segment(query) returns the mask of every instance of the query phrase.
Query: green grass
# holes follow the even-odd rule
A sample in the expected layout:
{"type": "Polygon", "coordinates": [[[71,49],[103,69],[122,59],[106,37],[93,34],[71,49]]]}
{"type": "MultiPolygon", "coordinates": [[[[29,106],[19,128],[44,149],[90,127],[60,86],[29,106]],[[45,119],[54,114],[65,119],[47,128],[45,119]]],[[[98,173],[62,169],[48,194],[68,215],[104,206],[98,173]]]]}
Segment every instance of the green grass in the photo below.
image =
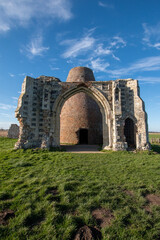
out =
{"type": "MultiPolygon", "coordinates": [[[[94,208],[102,207],[111,210],[114,216],[111,225],[101,229],[102,235],[104,240],[110,239],[127,240],[139,240],[143,239],[147,240],[156,239],[158,240],[160,236],[160,206],[155,205],[151,206],[151,213],[147,212],[144,207],[149,205],[145,197],[149,192],[160,196],[160,155],[152,152],[141,152],[137,153],[127,152],[110,152],[95,154],[78,154],[63,152],[56,152],[44,150],[12,150],[15,140],[0,137],[0,211],[7,209],[15,210],[15,218],[10,219],[8,225],[0,225],[0,239],[14,240],[39,240],[43,239],[48,240],[67,240],[74,239],[75,232],[83,225],[96,226],[97,222],[93,218],[91,213],[94,208]],[[131,191],[134,196],[126,195],[126,190],[131,191]]],[[[156,146],[159,152],[160,146],[156,146]]]]}
{"type": "Polygon", "coordinates": [[[154,138],[160,138],[160,133],[149,133],[149,139],[154,138]]]}
{"type": "MultiPolygon", "coordinates": [[[[149,133],[149,140],[151,143],[151,139],[160,139],[160,133],[149,133]]],[[[160,142],[159,144],[156,140],[155,143],[152,144],[152,149],[157,152],[160,153],[160,142]]]]}

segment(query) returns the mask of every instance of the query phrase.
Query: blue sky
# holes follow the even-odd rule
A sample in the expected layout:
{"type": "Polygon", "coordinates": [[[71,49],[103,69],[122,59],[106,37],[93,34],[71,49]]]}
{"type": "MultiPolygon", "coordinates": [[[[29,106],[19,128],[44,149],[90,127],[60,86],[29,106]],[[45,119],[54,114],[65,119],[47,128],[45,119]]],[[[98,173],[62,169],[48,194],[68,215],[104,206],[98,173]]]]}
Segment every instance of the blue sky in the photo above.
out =
{"type": "Polygon", "coordinates": [[[139,80],[141,96],[145,103],[150,131],[160,131],[160,13],[160,0],[154,0],[72,0],[0,0],[0,128],[8,128],[11,123],[17,123],[14,114],[24,77],[28,75],[35,78],[41,75],[52,76],[58,77],[62,81],[66,81],[67,76],[70,69],[77,66],[86,66],[91,68],[94,72],[95,77],[97,81],[101,81],[114,80],[120,78],[131,78],[139,80]]]}

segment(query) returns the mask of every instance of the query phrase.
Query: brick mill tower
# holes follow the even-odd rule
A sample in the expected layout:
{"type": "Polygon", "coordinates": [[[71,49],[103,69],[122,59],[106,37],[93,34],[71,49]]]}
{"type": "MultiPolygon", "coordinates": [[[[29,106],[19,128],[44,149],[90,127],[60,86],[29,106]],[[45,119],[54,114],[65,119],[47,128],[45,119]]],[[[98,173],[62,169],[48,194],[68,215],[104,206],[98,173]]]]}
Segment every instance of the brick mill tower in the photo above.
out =
{"type": "MultiPolygon", "coordinates": [[[[64,104],[61,111],[60,120],[60,143],[69,144],[102,144],[102,115],[99,107],[95,100],[91,97],[85,93],[81,92],[74,95],[69,98],[64,104]]],[[[84,67],[76,67],[71,69],[68,75],[67,82],[69,83],[73,82],[74,83],[82,83],[82,86],[86,82],[91,82],[95,81],[93,73],[91,69],[84,67]]]]}

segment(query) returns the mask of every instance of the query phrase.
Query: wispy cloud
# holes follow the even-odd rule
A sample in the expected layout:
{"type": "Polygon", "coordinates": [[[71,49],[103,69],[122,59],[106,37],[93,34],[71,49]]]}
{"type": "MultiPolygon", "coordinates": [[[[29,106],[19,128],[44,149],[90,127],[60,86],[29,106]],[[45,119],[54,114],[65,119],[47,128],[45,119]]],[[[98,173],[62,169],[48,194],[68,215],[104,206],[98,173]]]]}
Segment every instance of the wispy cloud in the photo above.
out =
{"type": "Polygon", "coordinates": [[[99,1],[98,4],[100,6],[106,8],[114,8],[114,5],[102,2],[103,1],[99,1]]]}
{"type": "Polygon", "coordinates": [[[160,77],[151,77],[153,76],[147,77],[140,76],[136,78],[139,79],[137,80],[148,83],[154,83],[152,84],[156,83],[160,83],[160,77]]]}
{"type": "Polygon", "coordinates": [[[27,24],[33,19],[37,18],[40,19],[40,18],[51,19],[56,18],[60,20],[60,21],[64,21],[68,20],[73,17],[71,10],[71,0],[20,0],[22,1],[16,0],[0,0],[0,32],[5,32],[9,30],[14,26],[18,25],[22,25],[23,26],[27,24]]]}
{"type": "Polygon", "coordinates": [[[10,28],[9,24],[5,23],[3,19],[1,17],[0,19],[0,34],[2,32],[6,32],[10,30],[10,28]]]}
{"type": "Polygon", "coordinates": [[[9,118],[7,117],[10,117],[10,115],[6,113],[0,113],[1,116],[9,118]]]}
{"type": "Polygon", "coordinates": [[[7,104],[0,103],[0,109],[6,110],[15,109],[16,109],[16,106],[7,104]]]}
{"type": "Polygon", "coordinates": [[[54,71],[57,71],[61,69],[59,67],[55,67],[51,65],[50,64],[50,69],[54,71]]]}
{"type": "Polygon", "coordinates": [[[11,73],[9,73],[10,78],[11,77],[14,77],[15,75],[11,73]]]}
{"type": "Polygon", "coordinates": [[[26,73],[20,73],[17,75],[22,76],[26,76],[26,73]]]}
{"type": "Polygon", "coordinates": [[[75,57],[82,54],[83,53],[93,48],[93,47],[95,43],[95,38],[94,38],[89,34],[79,39],[74,39],[66,40],[60,43],[63,45],[68,45],[68,49],[62,54],[62,57],[65,58],[75,57]]]}
{"type": "Polygon", "coordinates": [[[120,36],[116,36],[112,38],[110,42],[110,46],[108,47],[112,48],[115,47],[117,49],[121,48],[122,46],[122,48],[126,46],[127,44],[125,40],[121,37],[120,36]]]}
{"type": "Polygon", "coordinates": [[[160,56],[151,56],[153,57],[144,58],[137,61],[129,66],[129,67],[112,70],[109,70],[108,73],[109,73],[114,77],[121,77],[125,75],[140,71],[141,72],[149,71],[153,71],[160,70],[160,56]]]}
{"type": "Polygon", "coordinates": [[[144,35],[143,40],[144,44],[145,44],[150,47],[157,48],[155,49],[160,50],[160,21],[158,24],[154,26],[150,26],[145,23],[142,24],[144,31],[144,35]]]}
{"type": "Polygon", "coordinates": [[[115,54],[116,51],[120,48],[121,48],[125,47],[127,43],[124,39],[119,36],[115,36],[107,40],[102,39],[94,37],[94,35],[95,29],[91,29],[83,36],[80,38],[71,39],[67,39],[65,40],[60,42],[61,45],[63,45],[67,46],[65,51],[64,52],[61,56],[66,59],[70,59],[68,60],[68,64],[73,59],[80,56],[85,56],[85,59],[78,59],[79,63],[85,62],[86,63],[90,66],[96,71],[100,71],[105,72],[109,65],[108,60],[107,61],[105,60],[106,56],[110,56],[117,61],[121,61],[120,60],[115,54]]]}
{"type": "Polygon", "coordinates": [[[20,48],[20,52],[24,53],[28,56],[26,57],[32,58],[36,56],[42,56],[48,49],[49,51],[49,47],[44,47],[43,44],[43,39],[41,35],[40,35],[35,38],[33,38],[29,44],[21,49],[20,48]]]}
{"type": "Polygon", "coordinates": [[[18,97],[12,97],[13,100],[18,100],[18,97]]]}
{"type": "Polygon", "coordinates": [[[117,56],[116,57],[114,53],[115,51],[116,50],[120,48],[122,48],[126,46],[126,41],[124,41],[121,37],[117,36],[116,36],[111,39],[110,40],[107,47],[104,48],[104,44],[101,44],[103,43],[97,45],[97,48],[93,51],[98,55],[96,56],[111,55],[115,60],[120,61],[120,60],[117,56]]]}
{"type": "Polygon", "coordinates": [[[95,72],[99,72],[99,71],[103,72],[107,72],[107,70],[106,69],[111,65],[107,62],[106,62],[103,60],[99,58],[95,59],[92,59],[91,62],[91,67],[95,72]]]}

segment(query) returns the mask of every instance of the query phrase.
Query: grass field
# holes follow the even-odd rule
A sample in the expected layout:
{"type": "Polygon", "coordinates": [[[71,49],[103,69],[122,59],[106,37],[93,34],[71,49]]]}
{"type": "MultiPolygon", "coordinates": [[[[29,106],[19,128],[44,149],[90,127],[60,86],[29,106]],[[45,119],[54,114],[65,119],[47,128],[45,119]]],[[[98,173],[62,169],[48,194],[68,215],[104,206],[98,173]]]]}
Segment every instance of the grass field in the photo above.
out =
{"type": "MultiPolygon", "coordinates": [[[[92,239],[142,240],[160,239],[160,155],[153,152],[141,152],[137,153],[127,152],[111,152],[96,154],[77,154],[62,152],[53,152],[46,150],[12,150],[16,140],[4,138],[0,138],[0,239],[14,240],[42,240],[61,240],[82,239],[81,234],[88,227],[92,235],[92,239]]],[[[160,153],[160,146],[156,145],[156,150],[160,153]]]]}
{"type": "Polygon", "coordinates": [[[154,138],[160,138],[160,133],[149,133],[149,139],[154,138]]]}

